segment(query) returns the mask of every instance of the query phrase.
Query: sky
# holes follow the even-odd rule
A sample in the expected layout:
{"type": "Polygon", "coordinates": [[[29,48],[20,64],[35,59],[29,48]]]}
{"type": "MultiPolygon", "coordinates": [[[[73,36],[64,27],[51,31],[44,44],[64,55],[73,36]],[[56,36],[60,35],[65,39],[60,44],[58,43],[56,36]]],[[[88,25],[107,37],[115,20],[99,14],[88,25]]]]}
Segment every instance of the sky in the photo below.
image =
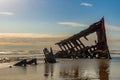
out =
{"type": "Polygon", "coordinates": [[[105,21],[105,23],[107,32],[107,36],[109,40],[108,43],[114,42],[114,44],[110,44],[110,45],[114,45],[118,48],[120,49],[120,46],[119,47],[118,43],[120,44],[120,23],[119,25],[120,17],[120,4],[119,6],[120,1],[118,0],[0,0],[0,35],[5,35],[20,36],[34,36],[41,37],[39,36],[46,37],[56,37],[67,36],[75,34],[79,32],[84,29],[88,28],[90,24],[95,23],[93,22],[99,21],[104,15],[105,21]]]}

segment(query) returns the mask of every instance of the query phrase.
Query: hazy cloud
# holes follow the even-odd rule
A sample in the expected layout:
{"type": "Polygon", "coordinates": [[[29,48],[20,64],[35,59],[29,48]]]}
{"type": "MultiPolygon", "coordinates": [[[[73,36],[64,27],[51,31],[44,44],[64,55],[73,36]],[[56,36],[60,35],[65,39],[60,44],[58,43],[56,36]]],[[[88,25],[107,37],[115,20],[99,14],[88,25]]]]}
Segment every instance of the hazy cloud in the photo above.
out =
{"type": "Polygon", "coordinates": [[[118,31],[120,31],[120,27],[115,26],[111,25],[105,24],[107,30],[118,31]]]}
{"type": "Polygon", "coordinates": [[[0,33],[0,38],[9,37],[22,38],[60,38],[70,36],[66,34],[62,35],[50,34],[43,34],[29,33],[0,33]]]}
{"type": "Polygon", "coordinates": [[[82,6],[90,7],[94,6],[93,5],[89,3],[83,2],[79,4],[82,6]]]}
{"type": "Polygon", "coordinates": [[[89,25],[83,24],[72,22],[59,22],[58,24],[66,25],[74,27],[85,27],[89,25]]]}
{"type": "Polygon", "coordinates": [[[12,12],[0,12],[0,15],[14,15],[14,13],[12,12]]]}
{"type": "MultiPolygon", "coordinates": [[[[72,27],[89,27],[89,25],[80,23],[72,22],[59,22],[58,24],[71,26],[72,27]]],[[[120,31],[120,27],[111,25],[105,24],[106,29],[109,30],[116,31],[120,31]]]]}

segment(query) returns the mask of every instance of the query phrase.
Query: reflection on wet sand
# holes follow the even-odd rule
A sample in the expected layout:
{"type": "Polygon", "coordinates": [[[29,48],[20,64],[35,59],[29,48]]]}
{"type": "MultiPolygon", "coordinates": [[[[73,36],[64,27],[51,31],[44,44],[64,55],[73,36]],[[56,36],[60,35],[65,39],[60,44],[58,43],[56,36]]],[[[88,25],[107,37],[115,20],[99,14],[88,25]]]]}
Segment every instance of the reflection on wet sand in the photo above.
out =
{"type": "Polygon", "coordinates": [[[46,77],[50,75],[52,78],[54,69],[54,64],[45,64],[45,69],[44,76],[46,76],[46,77]]]}
{"type": "MultiPolygon", "coordinates": [[[[109,80],[109,60],[103,59],[104,60],[100,60],[94,59],[96,60],[72,60],[74,61],[70,60],[72,61],[67,60],[69,61],[64,61],[60,62],[60,66],[59,67],[55,72],[58,71],[60,80],[70,80],[68,79],[73,80],[109,80]]],[[[48,77],[49,76],[53,76],[54,78],[53,74],[54,76],[54,64],[45,64],[45,71],[44,76],[48,77]]]]}
{"type": "MultiPolygon", "coordinates": [[[[103,59],[100,60],[96,59],[88,60],[90,59],[84,60],[85,59],[81,60],[70,60],[70,61],[68,60],[59,62],[60,66],[59,66],[56,68],[55,69],[56,71],[55,72],[58,71],[60,80],[62,79],[63,80],[109,80],[109,63],[110,61],[105,59],[101,60],[103,59]]],[[[44,76],[49,77],[47,76],[53,77],[51,76],[55,77],[54,75],[54,64],[45,64],[45,69],[44,76]]]]}
{"type": "Polygon", "coordinates": [[[65,59],[58,59],[57,61],[59,60],[59,62],[54,64],[45,64],[45,63],[41,61],[37,66],[33,65],[27,65],[26,67],[22,67],[14,66],[11,68],[7,67],[3,68],[0,69],[0,80],[120,80],[120,74],[119,76],[120,70],[119,68],[120,64],[120,57],[113,57],[112,60],[100,59],[82,59],[76,60],[78,59],[71,60],[65,59]]]}
{"type": "Polygon", "coordinates": [[[88,61],[90,60],[83,60],[85,61],[83,65],[83,62],[79,61],[79,63],[74,62],[70,65],[68,66],[64,65],[64,67],[61,67],[60,73],[60,77],[66,78],[69,79],[74,79],[77,80],[75,79],[81,80],[79,79],[85,80],[83,79],[88,80],[94,79],[101,80],[109,80],[109,61],[107,60],[96,60],[92,61],[94,60],[88,61]]]}
{"type": "Polygon", "coordinates": [[[75,78],[79,77],[79,67],[77,66],[73,66],[75,67],[70,67],[72,68],[68,67],[69,68],[66,67],[62,68],[60,71],[60,77],[66,78],[67,77],[71,78],[75,78]]]}
{"type": "Polygon", "coordinates": [[[99,76],[100,80],[109,80],[109,60],[100,60],[99,65],[99,76]]]}

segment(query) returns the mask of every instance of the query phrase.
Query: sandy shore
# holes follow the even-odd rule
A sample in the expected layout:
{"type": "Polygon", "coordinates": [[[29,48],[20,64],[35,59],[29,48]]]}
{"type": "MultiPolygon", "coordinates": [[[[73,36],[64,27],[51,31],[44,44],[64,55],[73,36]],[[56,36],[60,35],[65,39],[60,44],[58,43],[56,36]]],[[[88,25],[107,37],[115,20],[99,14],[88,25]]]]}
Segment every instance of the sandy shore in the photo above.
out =
{"type": "Polygon", "coordinates": [[[44,61],[39,60],[37,66],[33,65],[27,65],[27,67],[18,67],[14,66],[11,68],[8,67],[14,64],[14,62],[10,63],[1,63],[0,66],[0,80],[120,80],[120,75],[119,77],[120,69],[119,70],[120,62],[120,57],[118,57],[114,56],[112,60],[108,60],[104,59],[103,60],[95,59],[76,59],[78,60],[57,59],[58,63],[52,64],[45,64],[44,61]]]}

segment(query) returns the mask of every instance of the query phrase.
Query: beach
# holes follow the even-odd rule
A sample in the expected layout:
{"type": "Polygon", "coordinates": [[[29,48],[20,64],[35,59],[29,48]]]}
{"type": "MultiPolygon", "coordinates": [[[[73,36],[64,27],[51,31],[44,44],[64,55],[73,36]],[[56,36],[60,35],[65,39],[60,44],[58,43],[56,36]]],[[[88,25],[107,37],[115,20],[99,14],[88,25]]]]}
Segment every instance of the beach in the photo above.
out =
{"type": "Polygon", "coordinates": [[[119,65],[120,67],[120,59],[119,50],[113,50],[109,52],[112,52],[111,57],[112,55],[112,59],[57,59],[57,63],[51,64],[45,64],[44,59],[43,49],[46,47],[49,49],[49,47],[52,47],[54,51],[53,51],[55,54],[57,49],[58,51],[58,47],[53,44],[59,40],[57,39],[51,39],[33,38],[1,38],[0,41],[1,42],[0,47],[0,80],[120,80],[119,71],[120,73],[119,65]],[[37,61],[38,65],[27,65],[26,67],[22,66],[13,66],[15,63],[20,61],[24,59],[28,59],[29,60],[34,58],[37,58],[37,61]],[[117,54],[114,54],[115,53],[117,54]],[[11,66],[13,67],[10,67],[11,66]]]}
{"type": "Polygon", "coordinates": [[[16,62],[5,63],[1,63],[0,66],[0,80],[119,80],[120,78],[119,74],[120,70],[119,68],[120,64],[120,55],[112,55],[112,59],[80,59],[57,59],[57,63],[51,64],[44,64],[46,63],[42,60],[38,60],[38,65],[28,65],[25,67],[12,66],[12,65],[16,62]],[[9,66],[11,66],[13,67],[11,69],[9,66]]]}
{"type": "Polygon", "coordinates": [[[0,80],[120,80],[120,34],[120,10],[119,8],[120,4],[120,0],[115,0],[117,1],[111,0],[82,0],[0,0],[0,80]]]}

